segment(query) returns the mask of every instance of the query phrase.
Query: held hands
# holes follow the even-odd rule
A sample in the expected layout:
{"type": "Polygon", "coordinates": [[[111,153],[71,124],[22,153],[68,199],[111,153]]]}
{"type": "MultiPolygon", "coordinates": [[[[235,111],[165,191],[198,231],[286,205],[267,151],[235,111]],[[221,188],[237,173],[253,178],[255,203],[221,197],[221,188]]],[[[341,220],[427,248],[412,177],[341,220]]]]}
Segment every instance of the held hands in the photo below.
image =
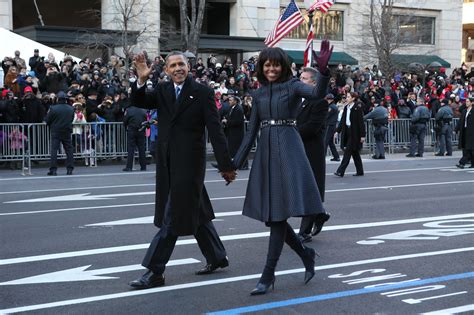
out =
{"type": "Polygon", "coordinates": [[[328,70],[327,66],[331,56],[334,47],[329,45],[330,44],[329,40],[325,39],[321,42],[320,52],[319,56],[316,56],[315,58],[320,71],[323,74],[327,74],[328,70]]]}
{"type": "Polygon", "coordinates": [[[152,70],[152,68],[147,65],[145,55],[142,53],[138,53],[133,59],[133,63],[136,69],[138,77],[138,84],[143,85],[147,80],[152,70]]]}
{"type": "Polygon", "coordinates": [[[225,179],[226,183],[226,185],[228,185],[233,181],[234,181],[237,175],[236,171],[234,170],[230,170],[232,171],[220,172],[221,176],[225,179]]]}

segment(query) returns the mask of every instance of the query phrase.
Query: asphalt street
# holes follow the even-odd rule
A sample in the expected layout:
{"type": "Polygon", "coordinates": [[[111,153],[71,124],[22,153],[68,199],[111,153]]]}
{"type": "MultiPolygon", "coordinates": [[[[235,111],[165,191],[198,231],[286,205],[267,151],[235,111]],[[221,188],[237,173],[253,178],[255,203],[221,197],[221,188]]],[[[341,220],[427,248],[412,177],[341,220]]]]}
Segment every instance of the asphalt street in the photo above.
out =
{"type": "MultiPolygon", "coordinates": [[[[132,290],[127,283],[145,273],[140,264],[150,241],[158,229],[153,224],[155,182],[154,165],[146,172],[123,173],[121,165],[102,165],[96,168],[76,167],[74,176],[65,176],[65,169],[58,169],[58,177],[47,177],[45,168],[34,168],[32,176],[21,176],[18,171],[0,170],[0,313],[71,314],[234,314],[242,313],[267,314],[365,314],[369,313],[404,314],[474,313],[474,168],[460,170],[454,167],[460,157],[457,151],[454,157],[432,157],[409,159],[401,155],[393,155],[386,160],[363,159],[366,174],[362,177],[353,177],[354,170],[352,161],[344,179],[332,175],[339,163],[328,162],[325,206],[331,215],[322,232],[309,243],[320,255],[316,262],[316,275],[308,285],[303,284],[304,268],[299,258],[286,245],[278,264],[274,290],[262,296],[250,296],[264,266],[269,230],[264,224],[241,215],[249,171],[240,171],[237,181],[227,186],[210,164],[206,173],[206,184],[217,217],[214,223],[228,252],[230,266],[207,276],[194,275],[206,263],[193,237],[180,237],[166,272],[166,286],[146,290],[132,290]]],[[[299,219],[293,218],[289,222],[296,230],[299,226],[299,219]]]]}

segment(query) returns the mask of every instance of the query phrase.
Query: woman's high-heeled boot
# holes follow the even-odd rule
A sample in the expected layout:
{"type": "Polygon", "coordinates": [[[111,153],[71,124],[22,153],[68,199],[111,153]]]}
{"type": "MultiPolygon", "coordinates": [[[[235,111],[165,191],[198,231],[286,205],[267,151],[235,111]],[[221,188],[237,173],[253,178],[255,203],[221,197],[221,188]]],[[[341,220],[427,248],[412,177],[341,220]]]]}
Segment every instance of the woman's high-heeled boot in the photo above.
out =
{"type": "Polygon", "coordinates": [[[270,286],[273,290],[274,288],[275,277],[274,274],[274,270],[272,271],[266,266],[259,281],[256,287],[249,293],[252,295],[261,295],[267,293],[268,290],[269,292],[270,286]]]}
{"type": "Polygon", "coordinates": [[[268,250],[266,264],[261,277],[256,287],[251,291],[250,295],[259,295],[267,293],[271,287],[273,290],[275,278],[274,274],[277,263],[281,254],[284,243],[286,232],[286,220],[281,222],[273,222],[268,224],[271,228],[270,233],[269,248],[268,250]]]}
{"type": "Polygon", "coordinates": [[[309,247],[306,247],[296,235],[290,225],[288,223],[285,241],[300,257],[302,260],[306,270],[305,272],[304,283],[306,284],[314,277],[315,273],[314,269],[315,265],[315,258],[316,254],[315,250],[309,247]]]}

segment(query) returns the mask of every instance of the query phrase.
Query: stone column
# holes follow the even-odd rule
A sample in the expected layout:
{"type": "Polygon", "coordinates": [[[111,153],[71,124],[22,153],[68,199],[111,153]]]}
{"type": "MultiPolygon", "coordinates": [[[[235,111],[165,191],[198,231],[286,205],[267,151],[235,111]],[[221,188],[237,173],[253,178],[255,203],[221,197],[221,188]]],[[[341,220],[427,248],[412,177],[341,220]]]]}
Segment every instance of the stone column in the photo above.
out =
{"type": "Polygon", "coordinates": [[[14,29],[13,28],[13,20],[12,15],[13,17],[12,6],[12,0],[0,0],[0,27],[10,30],[14,29]]]}
{"type": "MultiPolygon", "coordinates": [[[[160,0],[135,0],[135,10],[139,11],[143,8],[142,14],[137,18],[131,20],[128,29],[132,31],[142,31],[146,29],[144,33],[139,38],[134,51],[139,51],[146,50],[151,58],[157,56],[159,52],[160,20],[160,0]]],[[[129,3],[133,0],[102,0],[102,29],[122,30],[123,26],[123,19],[119,13],[118,3],[129,3]]],[[[117,54],[122,55],[122,49],[120,48],[116,49],[117,54]]]]}

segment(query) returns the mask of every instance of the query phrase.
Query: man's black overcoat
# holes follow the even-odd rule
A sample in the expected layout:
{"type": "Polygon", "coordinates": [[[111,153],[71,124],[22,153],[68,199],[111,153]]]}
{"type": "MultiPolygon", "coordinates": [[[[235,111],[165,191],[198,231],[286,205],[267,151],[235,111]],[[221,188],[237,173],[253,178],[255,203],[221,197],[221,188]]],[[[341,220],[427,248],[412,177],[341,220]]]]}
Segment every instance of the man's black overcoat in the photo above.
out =
{"type": "Polygon", "coordinates": [[[200,224],[214,219],[214,214],[210,200],[204,185],[206,162],[206,143],[205,132],[206,126],[214,149],[214,153],[222,171],[232,170],[231,160],[228,152],[226,140],[221,126],[212,90],[194,81],[189,76],[185,82],[177,102],[173,82],[159,83],[152,93],[145,93],[146,85],[138,89],[134,83],[132,87],[131,104],[138,107],[149,108],[158,108],[158,121],[157,154],[158,158],[156,182],[157,190],[154,223],[157,227],[162,227],[165,208],[169,197],[171,209],[171,229],[174,234],[180,236],[194,234],[200,224]]]}
{"type": "Polygon", "coordinates": [[[297,116],[297,124],[298,130],[302,138],[306,154],[308,158],[316,180],[322,201],[324,201],[325,183],[325,174],[326,170],[324,142],[325,132],[325,124],[329,105],[326,100],[322,99],[323,100],[313,101],[305,100],[302,104],[300,111],[297,116]]]}

